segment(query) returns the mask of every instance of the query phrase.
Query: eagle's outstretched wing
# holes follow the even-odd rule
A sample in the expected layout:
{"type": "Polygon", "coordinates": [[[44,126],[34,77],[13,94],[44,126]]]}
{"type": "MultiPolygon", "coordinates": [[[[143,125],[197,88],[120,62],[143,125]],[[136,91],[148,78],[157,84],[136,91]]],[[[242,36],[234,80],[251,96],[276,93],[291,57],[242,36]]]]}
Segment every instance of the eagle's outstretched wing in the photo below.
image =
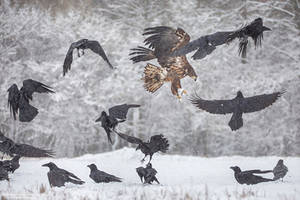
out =
{"type": "Polygon", "coordinates": [[[273,104],[285,91],[281,92],[276,92],[271,94],[267,94],[259,95],[251,97],[244,98],[241,108],[244,113],[246,113],[255,112],[263,109],[273,104]]]}
{"type": "Polygon", "coordinates": [[[26,144],[17,144],[17,143],[10,149],[10,153],[22,156],[23,157],[52,157],[54,156],[54,152],[50,150],[46,150],[42,149],[26,144]]]}
{"type": "Polygon", "coordinates": [[[193,104],[200,109],[201,109],[213,114],[225,114],[234,112],[234,110],[237,105],[237,103],[235,99],[229,100],[205,100],[195,95],[195,96],[190,99],[190,100],[192,103],[193,104]]]}
{"type": "Polygon", "coordinates": [[[131,136],[118,132],[116,132],[120,137],[130,143],[137,144],[141,144],[142,146],[143,142],[141,139],[131,136]]]}
{"type": "Polygon", "coordinates": [[[114,69],[114,67],[112,66],[105,53],[99,42],[97,41],[88,40],[85,45],[86,45],[86,47],[90,49],[95,53],[99,55],[106,61],[110,68],[114,69]]]}
{"type": "Polygon", "coordinates": [[[23,85],[22,89],[24,92],[24,96],[25,94],[27,99],[28,98],[32,100],[32,95],[34,92],[43,93],[55,93],[50,86],[48,86],[42,83],[31,79],[28,79],[23,81],[23,85]]]}
{"type": "Polygon", "coordinates": [[[172,56],[178,56],[187,54],[195,50],[197,50],[192,57],[194,59],[201,59],[212,53],[216,48],[216,46],[218,46],[227,43],[228,37],[229,35],[233,33],[232,31],[229,31],[225,32],[217,32],[213,34],[203,36],[195,40],[194,40],[181,48],[177,50],[172,53],[172,56]]]}
{"type": "Polygon", "coordinates": [[[10,112],[12,113],[15,120],[16,120],[16,116],[18,112],[19,104],[20,93],[18,88],[16,84],[14,84],[6,91],[9,93],[8,96],[8,104],[10,108],[10,112]]]}
{"type": "Polygon", "coordinates": [[[182,29],[180,28],[174,29],[170,27],[164,26],[156,26],[158,27],[154,27],[146,28],[144,33],[142,34],[145,35],[150,35],[149,37],[144,40],[144,43],[154,50],[154,54],[157,56],[169,55],[171,52],[180,47],[188,43],[190,39],[189,35],[182,29]]]}
{"type": "Polygon", "coordinates": [[[167,138],[166,138],[161,134],[159,135],[155,135],[150,138],[150,143],[149,145],[152,151],[152,152],[156,152],[160,151],[165,153],[168,149],[169,148],[169,144],[167,138]]]}
{"type": "Polygon", "coordinates": [[[122,119],[126,119],[126,115],[127,115],[129,108],[138,107],[140,107],[140,105],[134,104],[121,104],[123,105],[118,105],[110,108],[109,111],[109,116],[114,117],[112,118],[122,119]]]}

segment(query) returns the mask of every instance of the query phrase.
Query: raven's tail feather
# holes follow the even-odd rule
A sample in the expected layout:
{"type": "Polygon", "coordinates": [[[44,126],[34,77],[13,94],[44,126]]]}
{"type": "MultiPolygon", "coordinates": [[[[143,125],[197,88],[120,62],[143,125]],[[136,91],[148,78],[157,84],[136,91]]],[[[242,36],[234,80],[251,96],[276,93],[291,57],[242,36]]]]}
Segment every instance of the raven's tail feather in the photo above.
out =
{"type": "Polygon", "coordinates": [[[232,131],[234,131],[242,127],[243,125],[243,123],[242,114],[237,113],[233,113],[232,117],[231,118],[231,119],[228,124],[230,127],[232,131]]]}
{"type": "Polygon", "coordinates": [[[144,77],[141,79],[144,80],[144,88],[148,91],[152,93],[153,93],[159,89],[164,83],[164,77],[162,77],[164,72],[162,68],[158,67],[148,63],[145,68],[144,71],[144,77]]]}
{"type": "Polygon", "coordinates": [[[132,57],[129,59],[132,60],[134,64],[135,63],[142,61],[146,61],[156,58],[155,54],[154,56],[154,51],[150,49],[148,49],[144,47],[139,46],[136,48],[131,49],[133,52],[128,55],[132,56],[130,55],[136,55],[132,57]]]}
{"type": "Polygon", "coordinates": [[[74,184],[78,184],[81,185],[85,183],[84,181],[72,179],[70,177],[69,181],[74,184]]]}

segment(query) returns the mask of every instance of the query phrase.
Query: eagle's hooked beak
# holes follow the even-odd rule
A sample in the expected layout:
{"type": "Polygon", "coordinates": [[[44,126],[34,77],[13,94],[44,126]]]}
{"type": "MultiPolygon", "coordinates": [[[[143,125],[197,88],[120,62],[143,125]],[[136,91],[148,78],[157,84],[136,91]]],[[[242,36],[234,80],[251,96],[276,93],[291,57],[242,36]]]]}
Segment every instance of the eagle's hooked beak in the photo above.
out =
{"type": "Polygon", "coordinates": [[[195,81],[197,81],[197,76],[192,76],[191,78],[195,81]]]}

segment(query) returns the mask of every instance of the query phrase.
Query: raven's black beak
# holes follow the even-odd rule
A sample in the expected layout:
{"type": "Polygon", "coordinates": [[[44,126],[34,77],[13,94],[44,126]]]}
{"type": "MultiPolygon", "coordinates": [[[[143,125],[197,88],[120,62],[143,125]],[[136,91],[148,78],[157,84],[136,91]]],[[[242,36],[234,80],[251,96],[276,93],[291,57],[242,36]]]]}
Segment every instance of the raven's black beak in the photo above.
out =
{"type": "Polygon", "coordinates": [[[101,121],[101,117],[98,118],[98,120],[97,118],[95,122],[97,122],[101,121]]]}
{"type": "Polygon", "coordinates": [[[263,31],[271,31],[271,29],[267,27],[263,26],[263,31]]]}
{"type": "Polygon", "coordinates": [[[43,164],[42,167],[48,167],[48,164],[50,163],[45,163],[47,164],[43,164]]]}
{"type": "Polygon", "coordinates": [[[86,166],[90,168],[90,165],[88,165],[86,166]]]}
{"type": "Polygon", "coordinates": [[[234,170],[234,167],[230,167],[230,169],[234,170]]]}

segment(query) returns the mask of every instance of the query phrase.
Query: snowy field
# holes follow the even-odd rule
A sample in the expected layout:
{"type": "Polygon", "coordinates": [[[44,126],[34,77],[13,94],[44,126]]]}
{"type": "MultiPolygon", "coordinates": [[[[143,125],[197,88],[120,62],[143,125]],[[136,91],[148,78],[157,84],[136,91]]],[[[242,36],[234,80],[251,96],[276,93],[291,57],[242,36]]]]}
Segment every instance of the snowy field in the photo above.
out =
{"type": "MultiPolygon", "coordinates": [[[[142,185],[139,178],[136,173],[135,168],[141,166],[140,161],[144,155],[130,148],[124,148],[116,151],[94,155],[89,154],[77,158],[43,159],[21,159],[21,166],[14,174],[10,176],[10,182],[0,181],[0,194],[1,200],[8,199],[106,199],[112,200],[117,199],[127,200],[138,199],[184,199],[189,200],[193,199],[240,200],[268,199],[273,200],[297,200],[300,196],[300,158],[289,157],[283,158],[289,170],[284,182],[279,181],[259,184],[254,186],[240,185],[234,180],[233,171],[228,167],[236,165],[240,166],[242,170],[255,169],[257,168],[267,170],[272,169],[280,158],[278,157],[242,157],[238,156],[230,157],[206,158],[188,156],[166,155],[155,155],[152,162],[153,166],[158,172],[157,178],[161,183],[161,185],[142,185]],[[79,185],[68,184],[63,188],[50,188],[47,177],[48,168],[41,167],[41,165],[50,161],[56,163],[59,167],[63,168],[73,173],[86,182],[84,185],[79,185]],[[123,183],[96,184],[88,177],[90,170],[86,166],[91,163],[95,163],[99,169],[123,178],[123,183]]],[[[268,177],[274,176],[269,173],[268,177]]]]}

